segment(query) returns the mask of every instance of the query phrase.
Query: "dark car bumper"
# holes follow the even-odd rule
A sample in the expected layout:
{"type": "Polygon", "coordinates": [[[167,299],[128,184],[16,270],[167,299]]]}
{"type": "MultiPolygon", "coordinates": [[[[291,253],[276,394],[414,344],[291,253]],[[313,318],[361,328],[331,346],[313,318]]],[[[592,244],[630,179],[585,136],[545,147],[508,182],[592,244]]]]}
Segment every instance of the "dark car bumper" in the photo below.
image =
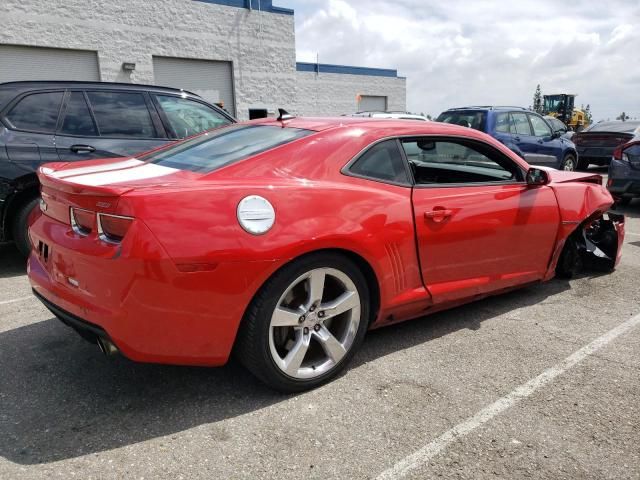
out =
{"type": "Polygon", "coordinates": [[[640,169],[634,168],[627,161],[612,160],[609,167],[607,187],[611,194],[618,197],[625,196],[640,196],[640,169]]]}
{"type": "Polygon", "coordinates": [[[607,165],[610,163],[613,153],[614,148],[612,147],[601,148],[597,147],[577,147],[577,151],[580,159],[583,161],[587,161],[591,164],[602,165],[602,166],[607,165]]]}

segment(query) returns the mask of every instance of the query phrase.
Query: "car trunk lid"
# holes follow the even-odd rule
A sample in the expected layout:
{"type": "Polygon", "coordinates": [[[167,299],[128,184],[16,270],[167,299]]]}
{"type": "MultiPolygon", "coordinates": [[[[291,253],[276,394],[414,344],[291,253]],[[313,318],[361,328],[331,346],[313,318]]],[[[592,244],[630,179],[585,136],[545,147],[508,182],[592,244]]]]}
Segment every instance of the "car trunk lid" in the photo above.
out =
{"type": "Polygon", "coordinates": [[[114,214],[123,213],[118,211],[119,199],[125,194],[133,190],[166,185],[174,185],[202,177],[196,174],[158,165],[149,164],[136,159],[120,160],[109,159],[97,161],[47,164],[39,169],[38,174],[41,185],[42,203],[41,208],[46,215],[65,223],[70,223],[70,207],[100,213],[114,214]]]}

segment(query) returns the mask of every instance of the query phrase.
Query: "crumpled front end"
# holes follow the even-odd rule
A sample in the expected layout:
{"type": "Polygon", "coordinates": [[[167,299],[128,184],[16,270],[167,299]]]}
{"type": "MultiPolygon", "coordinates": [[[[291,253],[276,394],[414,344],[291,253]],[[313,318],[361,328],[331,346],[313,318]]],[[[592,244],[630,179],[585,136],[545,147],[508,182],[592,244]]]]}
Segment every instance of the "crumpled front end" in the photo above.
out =
{"type": "Polygon", "coordinates": [[[580,229],[579,234],[582,237],[579,246],[584,268],[589,269],[607,271],[612,270],[620,262],[625,231],[624,227],[625,220],[623,215],[611,212],[607,212],[606,214],[588,223],[580,229]]]}

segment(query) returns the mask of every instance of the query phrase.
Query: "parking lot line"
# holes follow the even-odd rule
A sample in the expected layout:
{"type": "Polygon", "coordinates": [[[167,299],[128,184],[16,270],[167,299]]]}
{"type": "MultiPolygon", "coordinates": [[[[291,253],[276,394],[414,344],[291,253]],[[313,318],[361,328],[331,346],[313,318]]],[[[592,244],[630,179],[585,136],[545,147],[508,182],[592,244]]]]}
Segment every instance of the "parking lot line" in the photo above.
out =
{"type": "Polygon", "coordinates": [[[625,235],[640,236],[640,233],[629,232],[625,232],[625,235]]]}
{"type": "Polygon", "coordinates": [[[612,341],[640,324],[640,313],[614,328],[578,350],[558,364],[544,371],[540,375],[521,385],[511,392],[446,432],[439,437],[403,459],[379,475],[376,480],[396,479],[404,477],[411,472],[425,465],[435,456],[451,444],[513,406],[520,400],[529,396],[612,341]]]}
{"type": "Polygon", "coordinates": [[[23,297],[15,299],[3,301],[0,301],[0,305],[15,303],[35,298],[32,296],[26,296],[28,297],[23,297]]]}

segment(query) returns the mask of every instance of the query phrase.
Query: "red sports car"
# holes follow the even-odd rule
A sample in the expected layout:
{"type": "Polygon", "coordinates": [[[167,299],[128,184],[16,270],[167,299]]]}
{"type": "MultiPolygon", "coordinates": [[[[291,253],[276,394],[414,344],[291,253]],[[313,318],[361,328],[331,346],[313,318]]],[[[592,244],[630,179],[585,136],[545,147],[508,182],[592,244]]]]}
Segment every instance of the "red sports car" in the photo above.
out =
{"type": "Polygon", "coordinates": [[[42,189],[41,211],[29,229],[33,246],[28,273],[35,293],[57,317],[108,353],[119,352],[134,361],[213,366],[224,365],[232,351],[256,376],[278,390],[297,391],[314,387],[334,377],[351,359],[368,330],[423,315],[559,275],[567,277],[586,263],[611,270],[619,260],[624,231],[623,216],[606,213],[613,202],[599,175],[532,168],[502,144],[479,131],[441,123],[353,118],[303,118],[283,117],[220,128],[135,158],[44,165],[39,172],[42,189]]]}

